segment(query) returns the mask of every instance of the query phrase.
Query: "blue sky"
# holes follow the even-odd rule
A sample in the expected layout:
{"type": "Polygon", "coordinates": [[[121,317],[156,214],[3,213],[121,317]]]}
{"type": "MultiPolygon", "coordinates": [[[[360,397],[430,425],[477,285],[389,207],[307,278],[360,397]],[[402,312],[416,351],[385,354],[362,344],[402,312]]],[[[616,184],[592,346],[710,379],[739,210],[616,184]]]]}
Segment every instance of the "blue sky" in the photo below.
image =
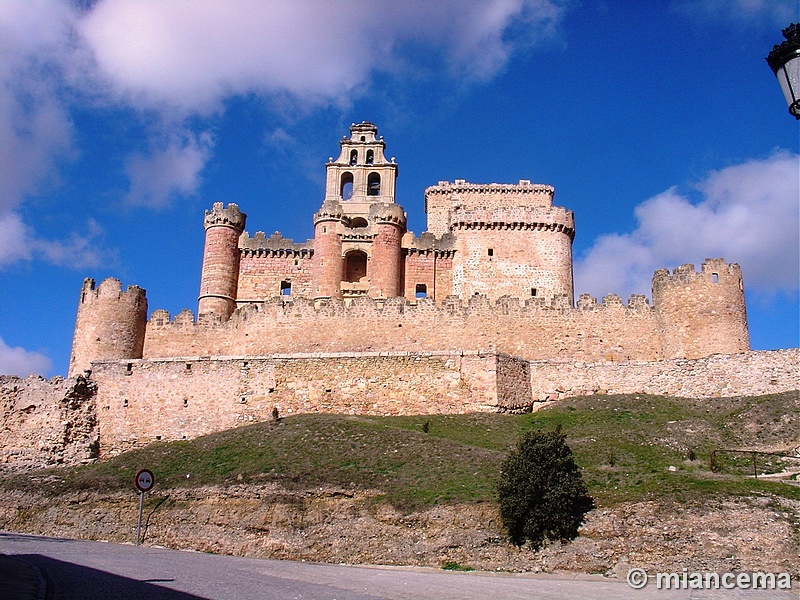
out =
{"type": "Polygon", "coordinates": [[[0,373],[65,374],[82,278],[115,277],[147,289],[150,309],[195,310],[203,245],[202,211],[216,201],[235,202],[248,214],[248,231],[280,232],[301,242],[312,235],[311,217],[323,200],[325,166],[351,122],[374,121],[399,166],[397,198],[409,214],[409,228],[419,235],[425,228],[423,190],[439,181],[514,182],[524,179],[556,186],[555,203],[575,211],[577,233],[574,245],[576,293],[648,294],[653,270],[720,256],[743,266],[753,349],[798,347],[798,233],[800,194],[799,130],[764,59],[788,23],[800,20],[796,0],[583,0],[527,0],[364,2],[239,0],[235,2],[114,0],[86,1],[0,0],[0,373]]]}

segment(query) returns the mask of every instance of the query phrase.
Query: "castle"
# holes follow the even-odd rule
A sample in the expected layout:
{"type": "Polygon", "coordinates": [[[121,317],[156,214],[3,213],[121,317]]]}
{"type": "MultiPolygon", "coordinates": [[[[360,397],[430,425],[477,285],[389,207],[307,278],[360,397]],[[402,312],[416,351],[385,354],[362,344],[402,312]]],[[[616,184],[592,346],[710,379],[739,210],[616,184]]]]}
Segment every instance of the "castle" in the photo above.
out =
{"type": "MultiPolygon", "coordinates": [[[[314,219],[314,238],[299,244],[278,234],[246,233],[246,216],[236,204],[215,203],[204,219],[205,239],[197,318],[188,309],[175,316],[156,309],[148,318],[145,291],[133,285],[124,290],[116,279],[83,281],[69,369],[71,377],[89,371],[98,388],[97,407],[101,446],[113,452],[154,439],[182,439],[268,417],[276,407],[283,414],[312,411],[389,414],[529,409],[533,403],[579,392],[624,391],[724,394],[736,390],[737,380],[714,356],[749,356],[749,340],[741,269],[720,259],[707,259],[698,272],[691,264],[654,273],[651,306],[644,296],[634,295],[625,305],[617,295],[606,296],[600,303],[586,293],[574,300],[572,246],[575,230],[573,212],[553,204],[554,188],[524,180],[512,185],[441,181],[424,191],[428,230],[417,237],[406,228],[406,212],[394,199],[398,167],[373,123],[361,122],[341,140],[338,158],[328,160],[325,197],[314,219]],[[686,385],[679,372],[688,359],[695,374],[711,373],[686,385]]],[[[778,377],[767,368],[761,379],[778,377]]]]}

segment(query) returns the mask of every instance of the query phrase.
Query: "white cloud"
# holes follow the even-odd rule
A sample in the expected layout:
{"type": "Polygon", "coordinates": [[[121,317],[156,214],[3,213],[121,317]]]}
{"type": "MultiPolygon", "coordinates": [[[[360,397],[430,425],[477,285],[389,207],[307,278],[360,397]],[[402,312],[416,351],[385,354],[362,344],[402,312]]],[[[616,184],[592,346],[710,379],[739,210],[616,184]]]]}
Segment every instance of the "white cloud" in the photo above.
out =
{"type": "Polygon", "coordinates": [[[47,357],[40,353],[26,350],[20,347],[10,347],[0,337],[0,374],[24,377],[30,374],[43,374],[49,371],[52,367],[52,361],[47,357]]]}
{"type": "Polygon", "coordinates": [[[102,264],[107,264],[114,258],[114,254],[102,246],[102,230],[96,221],[89,219],[82,233],[73,232],[66,240],[49,240],[37,237],[32,229],[24,223],[19,215],[11,210],[0,214],[0,269],[20,261],[37,259],[59,266],[64,266],[74,269],[96,268],[102,264]]]}
{"type": "Polygon", "coordinates": [[[4,266],[22,260],[30,258],[30,248],[27,243],[30,236],[29,230],[17,214],[9,211],[10,212],[0,213],[0,269],[4,266]]]}
{"type": "Polygon", "coordinates": [[[103,265],[107,266],[115,260],[115,253],[105,248],[102,242],[103,230],[95,220],[89,219],[85,225],[83,233],[72,232],[66,240],[47,240],[40,238],[33,238],[28,241],[28,245],[32,248],[32,254],[42,260],[58,266],[64,266],[74,269],[93,269],[103,265]]]}
{"type": "Polygon", "coordinates": [[[797,294],[800,269],[800,240],[798,207],[800,203],[800,156],[786,152],[778,152],[764,160],[753,160],[713,172],[696,186],[703,199],[695,204],[674,187],[640,204],[635,210],[638,225],[634,232],[601,236],[575,264],[576,291],[601,296],[611,292],[626,296],[631,293],[649,293],[652,273],[658,268],[672,268],[691,261],[697,265],[706,257],[723,257],[742,266],[746,287],[765,294],[780,292],[797,294]]]}
{"type": "Polygon", "coordinates": [[[72,125],[59,94],[61,81],[61,50],[68,45],[70,12],[60,2],[0,2],[0,166],[0,212],[16,208],[26,195],[34,192],[49,179],[54,165],[58,159],[72,152],[72,125]]]}
{"type": "Polygon", "coordinates": [[[136,205],[143,205],[157,208],[168,204],[174,195],[190,196],[195,193],[200,183],[200,173],[209,156],[212,145],[211,136],[203,134],[197,137],[186,131],[182,139],[170,142],[164,147],[153,151],[149,154],[137,154],[129,158],[124,170],[130,181],[130,189],[125,202],[136,205]]]}
{"type": "Polygon", "coordinates": [[[135,106],[171,106],[199,112],[217,109],[222,98],[239,93],[289,93],[306,100],[328,100],[340,97],[363,85],[373,70],[394,71],[409,59],[403,52],[411,45],[428,50],[425,60],[431,60],[431,52],[441,53],[453,69],[482,79],[496,73],[518,46],[530,43],[557,23],[563,11],[556,0],[491,0],[480,2],[410,0],[400,3],[386,0],[368,2],[308,0],[281,1],[244,0],[226,4],[215,0],[195,0],[191,3],[154,0],[106,0],[99,3],[79,21],[79,28],[92,50],[99,70],[120,96],[135,106]]]}

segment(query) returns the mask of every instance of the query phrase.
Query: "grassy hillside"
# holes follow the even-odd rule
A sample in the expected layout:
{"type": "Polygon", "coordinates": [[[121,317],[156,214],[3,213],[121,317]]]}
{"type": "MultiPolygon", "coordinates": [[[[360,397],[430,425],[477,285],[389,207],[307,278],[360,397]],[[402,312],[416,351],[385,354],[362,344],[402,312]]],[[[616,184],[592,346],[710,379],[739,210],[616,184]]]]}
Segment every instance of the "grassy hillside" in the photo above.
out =
{"type": "MultiPolygon", "coordinates": [[[[449,416],[382,417],[317,414],[295,416],[218,433],[189,441],[153,444],[106,461],[75,468],[55,469],[7,478],[3,486],[33,488],[54,495],[70,489],[130,489],[135,471],[145,466],[155,473],[159,490],[198,485],[278,481],[291,490],[327,485],[380,490],[383,499],[406,511],[438,503],[494,500],[494,483],[506,452],[527,429],[562,427],[598,506],[612,506],[620,501],[665,498],[688,500],[707,494],[741,495],[776,494],[800,500],[800,487],[747,477],[752,471],[751,456],[718,455],[716,473],[709,468],[709,452],[715,448],[786,450],[800,445],[800,401],[796,392],[758,397],[691,400],[641,395],[595,396],[564,401],[536,413],[520,415],[480,414],[449,416]]],[[[781,459],[760,457],[757,466],[760,473],[782,469],[781,459]]]]}

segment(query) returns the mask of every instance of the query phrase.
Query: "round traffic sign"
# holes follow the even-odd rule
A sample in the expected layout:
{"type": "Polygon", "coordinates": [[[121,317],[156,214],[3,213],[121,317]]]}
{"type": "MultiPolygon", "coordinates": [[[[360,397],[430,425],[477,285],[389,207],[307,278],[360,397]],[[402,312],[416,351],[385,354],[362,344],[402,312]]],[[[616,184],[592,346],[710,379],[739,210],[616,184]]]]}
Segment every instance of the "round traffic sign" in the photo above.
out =
{"type": "Polygon", "coordinates": [[[153,473],[147,469],[140,469],[136,474],[134,480],[134,484],[137,489],[142,492],[148,492],[154,485],[155,481],[153,473]]]}

